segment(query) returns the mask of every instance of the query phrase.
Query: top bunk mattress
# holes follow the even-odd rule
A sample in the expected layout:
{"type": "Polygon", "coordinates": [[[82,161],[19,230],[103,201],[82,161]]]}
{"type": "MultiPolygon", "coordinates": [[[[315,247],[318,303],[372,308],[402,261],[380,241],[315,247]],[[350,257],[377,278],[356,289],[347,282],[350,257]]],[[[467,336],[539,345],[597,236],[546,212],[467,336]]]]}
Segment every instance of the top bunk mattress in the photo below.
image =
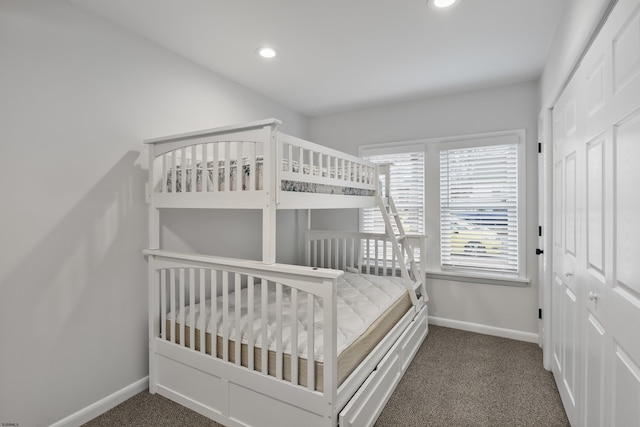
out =
{"type": "MultiPolygon", "coordinates": [[[[222,160],[215,162],[196,162],[195,166],[187,164],[184,168],[177,164],[174,173],[172,167],[167,170],[165,191],[169,193],[192,192],[208,192],[260,190],[264,190],[264,161],[263,156],[256,156],[255,161],[255,174],[251,169],[251,159],[244,157],[241,162],[241,187],[238,186],[238,160],[232,159],[228,163],[222,160]],[[193,177],[194,169],[196,174],[195,187],[193,177]],[[187,172],[183,179],[183,168],[187,172]]],[[[375,191],[368,189],[324,184],[315,182],[284,179],[280,181],[280,191],[328,194],[337,194],[353,196],[373,196],[375,191]]],[[[325,177],[361,183],[367,178],[354,171],[348,171],[344,168],[332,166],[326,167],[311,166],[304,164],[301,171],[298,161],[292,161],[290,168],[288,159],[282,159],[282,171],[298,173],[304,176],[325,177]]]]}

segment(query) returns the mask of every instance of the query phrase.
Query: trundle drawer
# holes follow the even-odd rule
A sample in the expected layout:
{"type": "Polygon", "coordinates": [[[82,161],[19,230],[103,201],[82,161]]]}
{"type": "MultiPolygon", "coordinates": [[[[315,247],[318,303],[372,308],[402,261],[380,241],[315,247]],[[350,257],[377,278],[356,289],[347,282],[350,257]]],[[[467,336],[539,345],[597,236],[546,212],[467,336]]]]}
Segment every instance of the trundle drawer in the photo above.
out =
{"type": "Polygon", "coordinates": [[[418,314],[414,320],[412,326],[405,331],[399,340],[399,348],[402,361],[402,371],[404,372],[408,367],[426,337],[428,330],[427,306],[425,306],[418,314]]]}
{"type": "Polygon", "coordinates": [[[396,345],[389,354],[387,354],[377,367],[367,379],[349,402],[340,413],[340,427],[369,426],[373,424],[383,409],[394,390],[402,375],[402,361],[399,351],[399,347],[396,345]]]}
{"type": "Polygon", "coordinates": [[[345,407],[339,414],[341,427],[349,427],[372,426],[375,422],[395,389],[407,367],[422,343],[428,331],[427,316],[427,310],[426,305],[403,333],[388,353],[381,361],[345,407]]]}

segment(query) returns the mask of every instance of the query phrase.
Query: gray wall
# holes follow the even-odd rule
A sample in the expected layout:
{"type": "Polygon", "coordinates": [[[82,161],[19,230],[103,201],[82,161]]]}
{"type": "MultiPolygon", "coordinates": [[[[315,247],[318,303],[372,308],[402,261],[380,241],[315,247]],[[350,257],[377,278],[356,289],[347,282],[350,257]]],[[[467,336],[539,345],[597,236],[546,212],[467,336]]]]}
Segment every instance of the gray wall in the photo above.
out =
{"type": "MultiPolygon", "coordinates": [[[[286,132],[305,137],[308,119],[225,79],[89,15],[66,2],[55,0],[2,0],[0,8],[0,180],[3,184],[3,199],[0,205],[0,337],[0,423],[16,422],[25,427],[50,425],[145,377],[148,373],[147,285],[146,262],[141,252],[147,243],[147,222],[144,189],[147,164],[142,139],[271,117],[282,119],[286,132]]],[[[230,239],[241,238],[241,244],[233,244],[231,255],[252,256],[261,225],[259,216],[247,211],[239,219],[228,211],[219,222],[203,211],[192,212],[183,224],[174,212],[163,216],[166,246],[204,252],[222,252],[230,239]],[[216,234],[216,223],[237,233],[216,234]]],[[[283,234],[284,260],[296,259],[295,238],[283,234]]],[[[283,212],[278,221],[295,220],[293,212],[283,212]]]]}
{"type": "MultiPolygon", "coordinates": [[[[520,288],[443,280],[428,280],[428,289],[430,296],[429,315],[452,322],[464,322],[463,326],[483,329],[500,328],[526,339],[535,339],[538,332],[538,295],[537,260],[533,250],[536,244],[537,222],[537,84],[532,82],[486,90],[391,105],[346,113],[311,118],[310,134],[312,141],[356,154],[359,145],[383,142],[403,141],[446,136],[451,136],[523,128],[527,135],[527,185],[525,206],[528,220],[527,233],[528,250],[526,258],[526,267],[531,283],[530,287],[520,288]]],[[[313,213],[312,226],[322,228],[358,227],[357,212],[319,211],[313,213]]],[[[439,236],[432,236],[435,242],[439,236]]]]}

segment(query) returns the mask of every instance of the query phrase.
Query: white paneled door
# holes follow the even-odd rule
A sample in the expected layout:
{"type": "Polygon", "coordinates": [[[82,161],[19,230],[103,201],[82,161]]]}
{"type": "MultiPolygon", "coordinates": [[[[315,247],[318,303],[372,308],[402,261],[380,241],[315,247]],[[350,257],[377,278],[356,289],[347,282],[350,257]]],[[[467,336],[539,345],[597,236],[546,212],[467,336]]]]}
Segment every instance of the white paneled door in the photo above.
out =
{"type": "Polygon", "coordinates": [[[552,369],[572,426],[640,426],[640,0],[619,0],[554,109],[553,232],[552,328],[552,369]]]}
{"type": "Polygon", "coordinates": [[[553,204],[554,208],[553,235],[552,313],[553,349],[552,368],[570,421],[575,425],[577,421],[578,376],[579,335],[577,330],[579,326],[579,282],[578,278],[581,249],[578,244],[580,235],[578,209],[580,201],[578,191],[579,187],[578,176],[582,155],[578,149],[583,132],[578,123],[578,109],[582,104],[576,81],[572,81],[554,108],[554,161],[553,204]]]}

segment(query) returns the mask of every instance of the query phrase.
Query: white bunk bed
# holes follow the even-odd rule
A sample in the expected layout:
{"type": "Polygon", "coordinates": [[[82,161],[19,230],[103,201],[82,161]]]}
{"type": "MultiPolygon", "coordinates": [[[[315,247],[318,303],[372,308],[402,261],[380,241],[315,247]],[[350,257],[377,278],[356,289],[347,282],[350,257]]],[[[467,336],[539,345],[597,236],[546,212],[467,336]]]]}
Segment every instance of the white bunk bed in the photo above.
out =
{"type": "Polygon", "coordinates": [[[148,140],[149,156],[149,249],[144,251],[149,260],[149,311],[150,393],[158,393],[227,426],[354,426],[374,423],[428,332],[426,294],[419,267],[425,265],[426,248],[425,237],[350,232],[306,231],[305,266],[275,264],[275,218],[277,209],[292,209],[381,207],[390,231],[393,203],[381,194],[378,166],[365,160],[278,132],[279,120],[268,120],[148,140]],[[170,252],[160,248],[159,216],[162,208],[262,209],[262,261],[246,260],[170,252]]]}

